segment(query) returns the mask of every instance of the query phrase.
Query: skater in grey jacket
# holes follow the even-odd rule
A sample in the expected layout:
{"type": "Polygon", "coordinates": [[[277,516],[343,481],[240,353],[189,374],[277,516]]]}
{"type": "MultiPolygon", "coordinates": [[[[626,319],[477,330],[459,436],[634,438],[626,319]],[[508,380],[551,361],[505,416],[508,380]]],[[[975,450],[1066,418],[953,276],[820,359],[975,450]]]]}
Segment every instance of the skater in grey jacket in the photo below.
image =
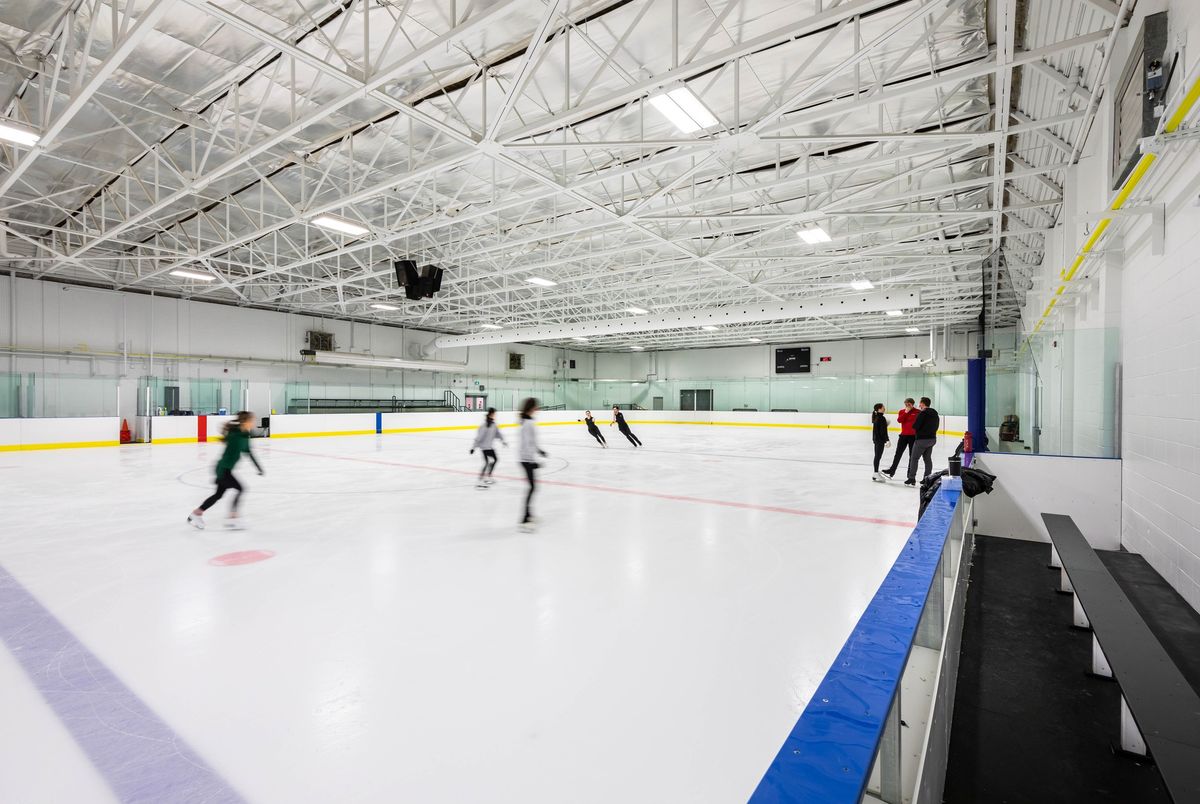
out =
{"type": "Polygon", "coordinates": [[[535,472],[540,466],[539,459],[547,455],[538,445],[537,426],[533,417],[539,409],[539,401],[534,398],[528,398],[522,404],[519,437],[519,459],[525,472],[529,485],[528,493],[526,498],[523,518],[520,524],[522,530],[527,531],[532,530],[534,519],[531,509],[531,502],[536,486],[535,472]]]}
{"type": "Polygon", "coordinates": [[[495,408],[488,408],[484,423],[478,428],[470,454],[474,453],[476,449],[481,449],[484,462],[477,483],[477,488],[486,488],[493,483],[492,476],[498,459],[492,444],[497,439],[506,446],[508,445],[495,422],[495,408]]]}

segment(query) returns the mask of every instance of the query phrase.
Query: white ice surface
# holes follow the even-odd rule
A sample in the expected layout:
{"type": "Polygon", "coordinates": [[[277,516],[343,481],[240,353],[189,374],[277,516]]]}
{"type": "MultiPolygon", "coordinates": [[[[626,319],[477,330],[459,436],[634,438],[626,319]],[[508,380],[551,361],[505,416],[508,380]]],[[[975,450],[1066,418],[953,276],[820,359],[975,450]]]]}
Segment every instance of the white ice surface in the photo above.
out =
{"type": "MultiPolygon", "coordinates": [[[[249,531],[221,531],[226,502],[211,511],[208,531],[185,526],[185,514],[207,494],[220,443],[0,454],[4,498],[0,562],[215,769],[251,802],[509,802],[513,804],[617,802],[742,802],[753,790],[909,534],[909,528],[854,519],[915,520],[916,491],[870,481],[868,433],[779,429],[642,425],[640,451],[606,428],[610,449],[601,451],[581,425],[540,429],[549,456],[535,503],[541,526],[533,535],[515,529],[524,490],[514,450],[501,448],[497,487],[475,490],[469,432],[254,441],[267,476],[239,464],[249,531]],[[256,564],[218,568],[207,561],[225,552],[270,549],[277,556],[256,564]]],[[[0,650],[0,801],[110,801],[111,793],[5,650],[0,650]]],[[[938,468],[950,445],[940,441],[938,468]]]]}

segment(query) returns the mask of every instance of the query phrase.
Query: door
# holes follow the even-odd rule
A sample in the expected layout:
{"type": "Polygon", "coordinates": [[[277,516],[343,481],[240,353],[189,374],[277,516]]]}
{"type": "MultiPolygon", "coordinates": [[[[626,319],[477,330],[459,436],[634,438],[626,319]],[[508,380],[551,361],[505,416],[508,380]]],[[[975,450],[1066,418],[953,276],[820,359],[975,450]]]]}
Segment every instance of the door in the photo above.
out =
{"type": "Polygon", "coordinates": [[[167,412],[175,411],[179,410],[180,390],[178,386],[163,386],[163,406],[167,412]]]}
{"type": "Polygon", "coordinates": [[[709,411],[713,410],[712,401],[712,389],[700,389],[695,391],[696,399],[695,410],[700,411],[709,411]]]}
{"type": "Polygon", "coordinates": [[[664,398],[661,396],[656,396],[652,398],[652,410],[663,410],[664,402],[664,398]]]}
{"type": "Polygon", "coordinates": [[[680,390],[680,411],[694,411],[696,408],[696,392],[693,390],[680,390]]]}

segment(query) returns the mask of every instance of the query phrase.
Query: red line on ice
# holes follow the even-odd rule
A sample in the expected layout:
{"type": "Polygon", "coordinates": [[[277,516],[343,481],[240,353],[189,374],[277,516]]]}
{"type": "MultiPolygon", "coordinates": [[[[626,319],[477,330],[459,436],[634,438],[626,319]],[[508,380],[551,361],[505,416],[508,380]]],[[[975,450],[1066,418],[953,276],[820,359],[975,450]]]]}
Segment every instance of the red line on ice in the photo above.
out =
{"type": "MultiPolygon", "coordinates": [[[[713,505],[725,507],[877,525],[901,527],[911,529],[916,523],[909,521],[903,521],[758,504],[709,498],[704,498],[635,489],[572,482],[568,481],[539,479],[539,484],[581,489],[675,501],[713,505]]],[[[281,449],[272,445],[271,451],[305,456],[376,464],[474,477],[478,475],[477,471],[348,456],[333,455],[281,449]]],[[[516,481],[524,481],[525,477],[496,474],[499,478],[516,481]]]]}

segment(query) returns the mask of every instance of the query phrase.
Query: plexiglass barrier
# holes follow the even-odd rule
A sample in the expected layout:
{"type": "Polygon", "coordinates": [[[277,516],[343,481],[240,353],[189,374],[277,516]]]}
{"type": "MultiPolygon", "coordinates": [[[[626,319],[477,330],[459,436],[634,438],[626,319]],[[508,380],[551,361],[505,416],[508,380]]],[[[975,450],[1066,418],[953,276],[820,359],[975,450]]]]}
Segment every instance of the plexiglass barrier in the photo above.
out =
{"type": "Polygon", "coordinates": [[[118,378],[25,373],[0,374],[0,418],[50,418],[115,416],[118,412],[118,378]]]}
{"type": "Polygon", "coordinates": [[[1119,369],[1120,331],[1112,327],[1040,333],[1018,343],[1016,351],[989,362],[987,377],[987,426],[991,451],[1100,458],[1119,457],[1120,374],[1119,369]]]}
{"type": "Polygon", "coordinates": [[[449,374],[421,375],[418,382],[370,383],[337,383],[300,380],[249,380],[244,378],[82,377],[39,374],[0,374],[0,417],[116,416],[127,410],[142,416],[183,412],[199,415],[250,409],[265,413],[303,413],[361,409],[400,410],[442,406],[449,397],[461,407],[469,395],[486,397],[485,405],[506,411],[517,410],[524,398],[537,397],[544,407],[564,407],[570,409],[606,409],[615,404],[652,410],[777,411],[826,412],[869,411],[875,402],[883,402],[891,410],[898,408],[906,397],[929,396],[943,415],[965,415],[966,406],[965,372],[933,373],[918,370],[888,375],[809,376],[796,378],[699,379],[685,380],[519,380],[471,376],[467,381],[449,374]],[[119,407],[119,394],[136,395],[136,405],[128,399],[119,407]]]}

